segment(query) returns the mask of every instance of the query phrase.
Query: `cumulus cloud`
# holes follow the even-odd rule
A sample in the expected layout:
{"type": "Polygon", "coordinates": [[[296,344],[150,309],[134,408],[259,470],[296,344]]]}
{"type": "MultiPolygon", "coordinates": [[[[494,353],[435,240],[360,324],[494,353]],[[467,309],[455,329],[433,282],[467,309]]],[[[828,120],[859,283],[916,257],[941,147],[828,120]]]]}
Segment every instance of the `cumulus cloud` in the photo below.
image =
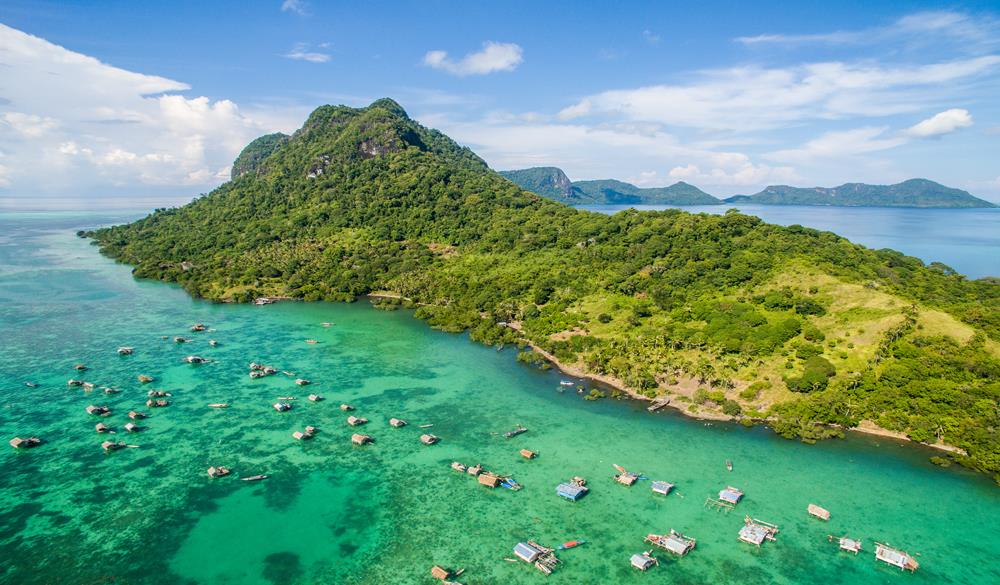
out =
{"type": "Polygon", "coordinates": [[[769,160],[804,163],[822,159],[832,159],[855,156],[894,148],[908,142],[904,136],[890,134],[888,126],[872,126],[843,131],[835,131],[827,132],[797,148],[778,150],[765,154],[764,157],[769,160]]]}
{"type": "Polygon", "coordinates": [[[220,170],[227,167],[245,144],[261,134],[280,129],[290,130],[296,123],[273,113],[265,124],[230,101],[180,95],[190,86],[171,79],[124,70],[0,24],[0,44],[4,49],[4,101],[0,106],[0,149],[3,153],[0,187],[14,194],[70,193],[83,196],[89,193],[105,194],[155,187],[182,187],[185,194],[215,186],[221,181],[220,170]]]}
{"type": "Polygon", "coordinates": [[[329,61],[331,57],[329,54],[316,51],[311,51],[308,44],[304,43],[297,43],[292,50],[282,56],[289,59],[305,61],[313,63],[324,63],[329,61]]]}
{"type": "Polygon", "coordinates": [[[421,122],[441,129],[457,140],[472,147],[496,168],[506,169],[533,166],[559,166],[575,179],[631,177],[639,184],[654,186],[689,180],[707,188],[753,185],[769,182],[790,181],[795,177],[795,170],[788,166],[756,164],[746,153],[708,150],[684,142],[657,127],[633,124],[609,124],[592,126],[574,123],[536,122],[512,116],[469,121],[455,121],[446,115],[420,116],[421,122]],[[648,168],[689,168],[688,175],[678,169],[662,176],[648,168]]]}
{"type": "Polygon", "coordinates": [[[281,7],[281,12],[290,12],[302,16],[308,16],[307,3],[301,0],[283,0],[281,7]]]}
{"type": "Polygon", "coordinates": [[[523,62],[523,50],[519,45],[512,43],[501,43],[490,41],[484,43],[481,51],[467,54],[461,59],[457,61],[449,57],[448,52],[441,50],[435,50],[427,52],[424,58],[424,64],[432,68],[442,70],[457,76],[476,75],[482,75],[500,71],[512,71],[523,62]]]}
{"type": "Polygon", "coordinates": [[[924,138],[938,136],[950,133],[962,128],[969,127],[974,123],[971,115],[968,110],[957,108],[953,108],[939,113],[914,125],[903,132],[912,137],[924,138]]]}
{"type": "Polygon", "coordinates": [[[585,97],[562,111],[565,119],[598,114],[616,118],[657,122],[677,126],[719,130],[757,130],[784,127],[805,121],[884,116],[922,110],[934,100],[947,84],[971,79],[996,70],[1000,64],[1000,56],[989,55],[923,65],[882,66],[869,63],[825,62],[770,69],[753,66],[704,71],[696,75],[697,81],[683,85],[658,85],[627,89],[612,90],[585,97]]]}

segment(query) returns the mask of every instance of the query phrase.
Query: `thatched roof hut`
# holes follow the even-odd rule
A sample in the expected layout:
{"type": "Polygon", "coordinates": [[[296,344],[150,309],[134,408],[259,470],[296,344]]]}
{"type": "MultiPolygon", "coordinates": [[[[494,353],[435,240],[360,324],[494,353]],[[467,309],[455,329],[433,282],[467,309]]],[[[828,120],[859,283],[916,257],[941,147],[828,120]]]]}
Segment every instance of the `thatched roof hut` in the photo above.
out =
{"type": "Polygon", "coordinates": [[[340,410],[345,411],[353,411],[354,407],[349,404],[340,404],[340,410]]]}
{"type": "Polygon", "coordinates": [[[359,434],[355,433],[357,434],[353,434],[351,439],[353,444],[358,445],[364,445],[375,442],[371,436],[363,434],[359,434]]]}
{"type": "Polygon", "coordinates": [[[521,449],[519,452],[521,456],[527,459],[532,459],[536,457],[537,453],[533,451],[526,449],[521,449]]]}
{"type": "Polygon", "coordinates": [[[349,416],[347,419],[347,423],[351,426],[360,426],[365,424],[369,422],[368,419],[361,417],[349,416]]]}
{"type": "Polygon", "coordinates": [[[89,414],[97,416],[106,416],[110,414],[110,409],[106,406],[99,406],[91,405],[86,407],[85,411],[89,414]]]}
{"type": "Polygon", "coordinates": [[[389,424],[393,427],[399,428],[405,426],[407,424],[405,420],[395,418],[391,418],[389,422],[389,424]]]}

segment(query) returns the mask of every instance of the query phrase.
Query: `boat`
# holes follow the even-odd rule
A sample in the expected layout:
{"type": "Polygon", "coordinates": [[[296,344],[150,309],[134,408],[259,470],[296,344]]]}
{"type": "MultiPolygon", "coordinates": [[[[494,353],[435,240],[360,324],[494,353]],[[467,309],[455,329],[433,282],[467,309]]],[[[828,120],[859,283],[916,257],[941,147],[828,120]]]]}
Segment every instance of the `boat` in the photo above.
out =
{"type": "Polygon", "coordinates": [[[218,341],[214,340],[209,340],[209,342],[210,346],[215,347],[219,346],[218,345],[218,341]]]}
{"type": "Polygon", "coordinates": [[[199,364],[208,362],[209,360],[200,356],[195,355],[191,355],[184,358],[184,361],[191,364],[199,364]]]}
{"type": "Polygon", "coordinates": [[[258,475],[247,477],[241,478],[241,481],[246,481],[250,482],[263,480],[268,478],[270,476],[266,475],[261,474],[263,475],[258,475]]]}
{"type": "Polygon", "coordinates": [[[565,550],[577,547],[586,543],[586,540],[572,540],[565,542],[557,547],[557,550],[565,550]]]}
{"type": "Polygon", "coordinates": [[[500,485],[505,488],[515,491],[522,489],[522,486],[512,478],[508,477],[501,480],[500,485]]]}
{"type": "Polygon", "coordinates": [[[457,461],[453,461],[450,466],[454,470],[463,473],[467,471],[467,466],[457,461]]]}
{"type": "Polygon", "coordinates": [[[303,386],[311,384],[311,381],[307,379],[301,378],[295,380],[295,383],[300,386],[303,386]]]}
{"type": "Polygon", "coordinates": [[[207,327],[203,324],[199,323],[190,327],[191,332],[199,332],[206,331],[207,327]]]}
{"type": "Polygon", "coordinates": [[[329,327],[333,325],[333,323],[328,322],[324,322],[320,324],[324,327],[329,327]]]}
{"type": "Polygon", "coordinates": [[[31,381],[28,381],[24,383],[25,386],[29,388],[37,388],[40,386],[36,383],[31,381]]]}
{"type": "Polygon", "coordinates": [[[313,339],[306,339],[305,342],[309,344],[317,344],[318,342],[317,340],[313,339]]]}
{"type": "Polygon", "coordinates": [[[527,428],[520,425],[515,429],[504,433],[505,438],[509,439],[528,431],[527,428]]]}
{"type": "Polygon", "coordinates": [[[560,385],[563,386],[573,386],[574,384],[575,383],[571,381],[567,381],[563,380],[564,381],[560,381],[560,385]]]}
{"type": "Polygon", "coordinates": [[[120,355],[132,355],[134,350],[132,347],[119,347],[116,352],[120,355]]]}
{"type": "Polygon", "coordinates": [[[423,424],[418,426],[420,427],[418,428],[430,428],[434,426],[433,424],[423,424]]]}
{"type": "Polygon", "coordinates": [[[213,404],[208,404],[209,407],[214,408],[228,408],[229,404],[225,403],[211,403],[213,404]]]}
{"type": "Polygon", "coordinates": [[[726,460],[726,463],[725,463],[727,470],[731,472],[733,468],[732,462],[730,460],[726,460]]]}

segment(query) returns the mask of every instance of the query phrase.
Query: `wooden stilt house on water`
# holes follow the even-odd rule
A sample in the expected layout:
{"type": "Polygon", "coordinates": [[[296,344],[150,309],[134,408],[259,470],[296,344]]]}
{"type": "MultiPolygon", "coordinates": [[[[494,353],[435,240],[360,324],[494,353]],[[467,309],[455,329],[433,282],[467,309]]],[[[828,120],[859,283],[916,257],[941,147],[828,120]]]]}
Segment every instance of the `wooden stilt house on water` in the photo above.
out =
{"type": "Polygon", "coordinates": [[[534,564],[536,568],[547,575],[551,574],[559,562],[554,550],[530,540],[526,542],[519,542],[513,549],[515,556],[525,562],[534,564]]]}
{"type": "Polygon", "coordinates": [[[614,476],[615,481],[626,486],[632,486],[639,478],[639,474],[637,473],[627,471],[622,467],[614,463],[613,466],[619,473],[614,476]]]}
{"type": "Polygon", "coordinates": [[[494,474],[489,472],[485,472],[478,475],[477,480],[479,484],[484,485],[491,488],[494,488],[500,485],[501,479],[500,477],[494,474]]]}
{"type": "Polygon", "coordinates": [[[31,437],[27,438],[15,437],[8,442],[14,449],[25,449],[35,447],[41,444],[42,440],[37,437],[31,437]]]}
{"type": "Polygon", "coordinates": [[[903,570],[908,570],[912,572],[919,568],[919,564],[912,556],[905,552],[894,548],[886,544],[876,542],[876,551],[875,553],[876,559],[890,565],[895,566],[903,570]]]}
{"type": "Polygon", "coordinates": [[[669,495],[669,494],[675,486],[671,483],[663,481],[653,481],[651,487],[652,492],[664,495],[669,495]]]}
{"type": "Polygon", "coordinates": [[[423,444],[428,445],[432,445],[438,442],[439,438],[432,434],[425,434],[420,436],[420,440],[423,444]]]}
{"type": "Polygon", "coordinates": [[[361,417],[349,416],[347,419],[347,423],[351,426],[359,426],[369,423],[368,419],[361,417]]]}
{"type": "Polygon", "coordinates": [[[726,489],[719,491],[719,500],[735,505],[739,503],[744,495],[743,491],[737,488],[728,485],[726,489]]]}
{"type": "MultiPolygon", "coordinates": [[[[852,552],[856,555],[862,550],[862,542],[845,536],[838,538],[838,545],[840,550],[852,552]]],[[[832,542],[834,538],[831,534],[828,538],[832,542]]]]}
{"type": "Polygon", "coordinates": [[[356,445],[364,445],[369,444],[375,442],[371,436],[363,434],[356,434],[358,433],[352,435],[352,443],[356,445]]]}
{"type": "Polygon", "coordinates": [[[400,428],[406,426],[406,421],[401,419],[395,418],[391,418],[389,422],[390,426],[397,428],[400,428]]]}
{"type": "Polygon", "coordinates": [[[589,492],[589,488],[584,485],[574,482],[559,483],[556,488],[556,492],[558,496],[562,497],[575,502],[581,498],[589,492]]]}
{"type": "Polygon", "coordinates": [[[644,541],[654,545],[678,556],[684,556],[696,547],[696,539],[684,535],[672,529],[666,535],[648,534],[644,541]]]}
{"type": "Polygon", "coordinates": [[[655,565],[658,565],[658,559],[652,556],[650,552],[643,552],[645,553],[632,555],[630,560],[631,566],[640,570],[645,571],[655,565]]]}
{"type": "Polygon", "coordinates": [[[739,531],[739,540],[760,547],[765,540],[776,541],[776,535],[779,530],[777,525],[766,522],[746,516],[745,519],[745,526],[739,531]]]}
{"type": "Polygon", "coordinates": [[[810,503],[807,508],[807,512],[811,515],[820,519],[828,521],[830,518],[830,512],[827,510],[817,505],[810,503]]]}

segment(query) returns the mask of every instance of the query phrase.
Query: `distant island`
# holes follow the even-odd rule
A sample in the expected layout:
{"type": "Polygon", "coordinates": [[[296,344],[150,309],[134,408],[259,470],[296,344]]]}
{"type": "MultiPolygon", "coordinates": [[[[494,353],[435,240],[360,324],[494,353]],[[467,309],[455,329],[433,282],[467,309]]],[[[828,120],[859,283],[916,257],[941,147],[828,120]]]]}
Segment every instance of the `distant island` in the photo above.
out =
{"type": "Polygon", "coordinates": [[[641,188],[628,183],[616,180],[596,180],[572,182],[561,169],[554,167],[536,167],[522,170],[500,171],[499,174],[522,188],[554,200],[572,205],[628,205],[635,204],[656,205],[717,205],[723,202],[694,186],[683,182],[679,182],[667,187],[651,188],[641,188]]]}
{"type": "Polygon", "coordinates": [[[680,182],[666,187],[644,188],[613,179],[580,181],[571,181],[562,170],[556,167],[535,167],[521,170],[502,171],[498,173],[523,188],[548,198],[572,205],[706,205],[739,204],[866,207],[957,208],[992,208],[998,206],[962,190],[948,187],[926,179],[912,179],[891,185],[873,185],[861,183],[849,183],[833,188],[815,187],[807,188],[782,185],[772,185],[753,195],[735,195],[721,200],[688,183],[680,182]]]}
{"type": "MultiPolygon", "coordinates": [[[[233,164],[232,180],[181,208],[159,210],[133,223],[88,232],[105,254],[134,266],[135,276],[176,282],[193,296],[224,302],[252,302],[261,298],[350,301],[366,295],[383,308],[408,307],[431,325],[494,346],[521,347],[517,360],[544,367],[548,362],[616,387],[614,394],[657,400],[690,415],[766,424],[779,434],[812,442],[854,428],[902,437],[943,448],[938,464],[956,462],[1000,478],[1000,431],[996,420],[1000,364],[1000,285],[991,280],[970,281],[947,267],[887,250],[870,250],[831,233],[798,226],[780,227],[741,213],[691,214],[675,209],[604,214],[574,208],[525,190],[494,172],[475,152],[412,120],[396,102],[383,98],[364,108],[320,106],[292,136],[274,135],[252,142],[233,164]]],[[[596,193],[628,193],[617,183],[601,182],[596,193]]],[[[606,394],[595,388],[588,398],[598,400],[606,394]]],[[[595,193],[585,185],[572,193],[595,193]]],[[[566,183],[557,174],[553,189],[566,183]]]]}

